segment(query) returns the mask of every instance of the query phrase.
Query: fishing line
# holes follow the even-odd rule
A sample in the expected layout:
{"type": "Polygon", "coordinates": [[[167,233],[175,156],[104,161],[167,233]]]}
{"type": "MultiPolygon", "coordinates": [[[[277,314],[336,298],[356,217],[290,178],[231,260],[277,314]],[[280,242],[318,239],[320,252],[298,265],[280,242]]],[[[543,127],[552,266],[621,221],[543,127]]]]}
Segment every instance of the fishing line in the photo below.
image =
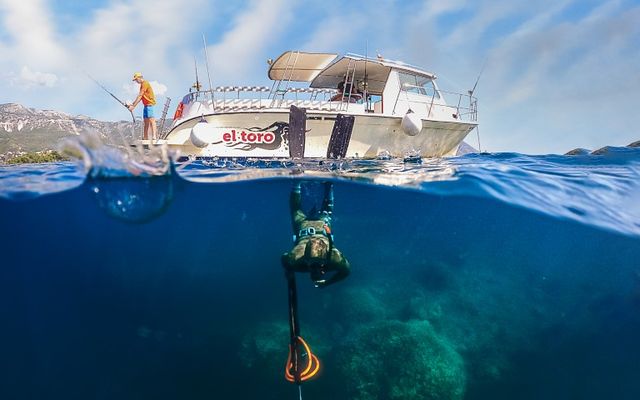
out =
{"type": "Polygon", "coordinates": [[[130,112],[132,117],[132,118],[134,125],[136,121],[134,116],[133,111],[129,110],[128,105],[116,96],[104,86],[89,74],[85,72],[86,75],[101,88],[118,102],[130,112]]]}
{"type": "MultiPolygon", "coordinates": [[[[132,128],[132,139],[135,138],[135,130],[136,120],[133,111],[129,110],[127,104],[121,100],[110,91],[103,85],[95,79],[87,72],[85,71],[85,75],[101,88],[113,98],[130,112],[132,119],[133,123],[132,128]]],[[[119,136],[122,141],[123,146],[126,150],[129,155],[131,155],[130,148],[129,144],[121,132],[117,130],[119,136]]],[[[142,148],[140,147],[137,149],[142,156],[142,148]]]]}

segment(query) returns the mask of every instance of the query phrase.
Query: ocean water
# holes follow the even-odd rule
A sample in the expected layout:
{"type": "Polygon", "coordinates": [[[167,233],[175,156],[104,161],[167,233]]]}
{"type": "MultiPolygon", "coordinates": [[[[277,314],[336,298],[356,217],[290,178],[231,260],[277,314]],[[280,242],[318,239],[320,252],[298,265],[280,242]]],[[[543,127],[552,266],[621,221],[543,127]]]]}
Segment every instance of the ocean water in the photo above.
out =
{"type": "Polygon", "coordinates": [[[103,156],[77,163],[0,167],[0,399],[298,399],[298,388],[283,377],[289,339],[287,289],[279,257],[292,247],[288,199],[293,183],[303,180],[303,202],[308,209],[319,202],[323,182],[332,182],[335,189],[334,242],[351,263],[352,273],[346,280],[323,289],[314,288],[308,276],[298,274],[300,331],[322,362],[319,377],[302,384],[303,399],[640,399],[640,149],[610,148],[598,155],[530,156],[515,153],[475,154],[442,160],[309,161],[302,163],[217,160],[179,164],[161,176],[125,157],[103,156]]]}

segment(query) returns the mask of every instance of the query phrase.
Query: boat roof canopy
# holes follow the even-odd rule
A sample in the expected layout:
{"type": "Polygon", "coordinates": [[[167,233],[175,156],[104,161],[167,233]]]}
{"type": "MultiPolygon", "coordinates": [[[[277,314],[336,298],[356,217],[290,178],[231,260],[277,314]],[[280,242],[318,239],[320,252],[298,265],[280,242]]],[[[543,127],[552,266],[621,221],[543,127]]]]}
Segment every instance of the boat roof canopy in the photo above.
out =
{"type": "Polygon", "coordinates": [[[270,65],[268,75],[271,80],[288,80],[300,82],[310,82],[323,70],[337,58],[337,54],[327,53],[312,53],[296,51],[287,51],[281,55],[274,61],[270,65]]]}
{"type": "Polygon", "coordinates": [[[315,88],[336,88],[340,82],[344,81],[347,73],[351,74],[355,68],[354,80],[360,90],[364,89],[363,84],[367,81],[367,91],[372,94],[377,95],[382,94],[391,70],[395,69],[430,78],[435,80],[435,75],[404,63],[378,58],[369,58],[356,55],[348,54],[329,66],[318,74],[311,82],[310,87],[315,88]]]}
{"type": "Polygon", "coordinates": [[[355,71],[353,78],[359,89],[363,90],[365,82],[369,93],[376,95],[381,95],[386,84],[390,71],[393,69],[432,79],[436,78],[434,74],[401,62],[385,59],[381,57],[370,58],[353,54],[348,54],[338,59],[338,55],[334,53],[316,53],[296,51],[286,51],[274,61],[269,61],[270,67],[268,73],[269,79],[279,81],[311,82],[310,88],[337,88],[339,83],[345,80],[348,72],[350,76],[355,71]]]}

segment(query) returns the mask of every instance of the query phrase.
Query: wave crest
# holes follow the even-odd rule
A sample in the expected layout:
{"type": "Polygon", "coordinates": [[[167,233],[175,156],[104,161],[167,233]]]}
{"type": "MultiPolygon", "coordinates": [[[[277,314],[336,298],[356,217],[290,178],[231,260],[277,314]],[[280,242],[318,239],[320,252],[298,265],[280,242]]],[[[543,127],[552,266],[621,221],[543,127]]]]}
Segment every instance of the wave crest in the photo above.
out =
{"type": "Polygon", "coordinates": [[[139,145],[133,147],[118,147],[105,144],[97,133],[83,133],[77,136],[67,138],[62,142],[60,151],[67,156],[80,160],[87,175],[93,178],[126,177],[143,177],[162,176],[170,173],[172,161],[172,157],[166,145],[158,145],[145,149],[139,145]]]}

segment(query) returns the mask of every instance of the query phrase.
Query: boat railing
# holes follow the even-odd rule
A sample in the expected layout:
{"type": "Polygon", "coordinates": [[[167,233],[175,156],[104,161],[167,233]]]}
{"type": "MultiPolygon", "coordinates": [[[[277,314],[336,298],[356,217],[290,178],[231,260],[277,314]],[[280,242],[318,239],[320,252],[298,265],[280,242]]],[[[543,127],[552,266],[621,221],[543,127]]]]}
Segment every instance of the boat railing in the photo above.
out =
{"type": "Polygon", "coordinates": [[[188,93],[181,102],[187,107],[197,101],[214,111],[244,110],[274,108],[287,108],[294,104],[312,109],[335,111],[346,110],[350,104],[331,100],[338,92],[336,89],[303,87],[305,88],[292,87],[276,92],[266,86],[221,86],[208,90],[204,90],[188,93]]]}
{"type": "MultiPolygon", "coordinates": [[[[334,111],[360,111],[362,104],[330,100],[339,92],[335,89],[323,88],[291,87],[280,90],[276,93],[273,89],[265,86],[220,86],[209,90],[203,90],[189,93],[181,100],[185,107],[189,107],[192,103],[199,102],[197,114],[205,112],[254,110],[288,108],[292,105],[303,107],[313,110],[334,111]]],[[[436,113],[436,107],[440,110],[446,109],[449,116],[462,121],[477,121],[477,98],[470,94],[451,92],[438,89],[429,96],[422,96],[425,100],[416,102],[426,104],[428,118],[436,113]]]]}
{"type": "Polygon", "coordinates": [[[393,114],[396,114],[396,110],[399,101],[409,103],[425,105],[427,118],[440,115],[453,118],[458,120],[475,122],[477,119],[477,99],[469,92],[466,94],[441,90],[431,90],[429,94],[424,86],[403,83],[402,88],[398,93],[393,109],[393,114]],[[421,96],[409,98],[409,93],[417,94],[421,96]]]}
{"type": "Polygon", "coordinates": [[[453,113],[454,118],[473,122],[477,122],[477,98],[470,93],[466,93],[452,92],[438,89],[438,91],[445,100],[448,108],[455,109],[455,113],[453,113]]]}

